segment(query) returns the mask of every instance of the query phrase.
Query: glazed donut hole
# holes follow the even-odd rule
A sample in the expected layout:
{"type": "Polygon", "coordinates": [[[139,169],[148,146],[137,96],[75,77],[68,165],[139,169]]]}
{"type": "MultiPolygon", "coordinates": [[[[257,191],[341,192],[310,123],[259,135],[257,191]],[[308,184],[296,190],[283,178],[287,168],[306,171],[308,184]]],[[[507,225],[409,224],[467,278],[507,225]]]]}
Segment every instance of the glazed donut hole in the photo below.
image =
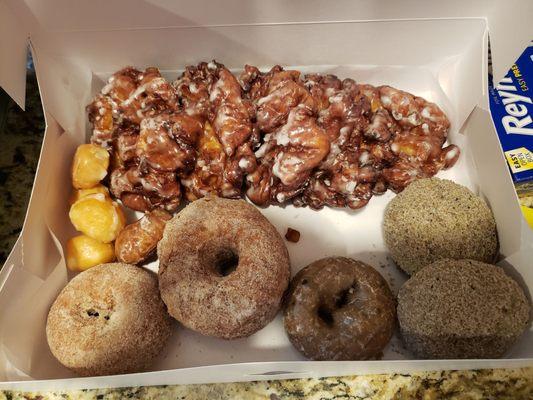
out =
{"type": "Polygon", "coordinates": [[[205,242],[198,251],[200,264],[207,270],[212,271],[213,275],[222,278],[226,277],[235,272],[239,265],[239,252],[236,246],[228,240],[224,239],[216,238],[215,239],[205,242]]]}

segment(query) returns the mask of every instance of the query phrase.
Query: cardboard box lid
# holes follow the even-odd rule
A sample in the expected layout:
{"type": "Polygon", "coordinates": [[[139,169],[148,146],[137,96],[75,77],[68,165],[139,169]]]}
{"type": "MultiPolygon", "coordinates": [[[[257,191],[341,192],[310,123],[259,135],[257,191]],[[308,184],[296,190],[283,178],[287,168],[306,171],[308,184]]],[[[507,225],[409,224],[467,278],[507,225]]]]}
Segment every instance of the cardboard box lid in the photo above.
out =
{"type": "MultiPolygon", "coordinates": [[[[399,64],[405,60],[405,70],[424,96],[433,90],[436,102],[445,106],[444,95],[450,95],[450,106],[456,106],[460,113],[450,109],[457,128],[474,107],[466,133],[461,139],[472,140],[480,154],[475,158],[482,176],[482,192],[487,194],[500,224],[504,254],[514,256],[512,266],[528,267],[526,254],[517,253],[520,249],[520,217],[504,161],[492,136],[488,140],[483,135],[492,129],[488,111],[474,108],[484,87],[487,33],[487,17],[476,17],[470,2],[455,10],[465,10],[475,17],[446,19],[450,10],[436,15],[427,6],[420,15],[421,2],[410,2],[410,12],[401,13],[393,3],[384,3],[373,11],[369,2],[350,3],[350,10],[357,4],[366,5],[365,12],[352,17],[365,19],[371,23],[265,24],[271,21],[290,21],[292,17],[316,21],[351,18],[340,14],[348,9],[329,10],[324,3],[299,1],[286,3],[226,2],[223,8],[210,4],[210,12],[203,14],[203,1],[188,6],[183,12],[168,12],[178,8],[169,2],[132,0],[128,9],[118,10],[125,2],[114,2],[72,6],[64,1],[52,1],[45,4],[37,0],[23,0],[15,8],[10,0],[1,0],[7,4],[20,21],[28,21],[34,49],[48,127],[37,177],[22,239],[24,251],[17,249],[0,275],[0,280],[9,273],[0,299],[2,323],[5,329],[0,357],[0,378],[4,372],[10,379],[64,376],[59,368],[50,372],[53,359],[43,336],[46,313],[55,296],[67,281],[62,246],[72,233],[65,208],[70,187],[63,182],[68,181],[70,162],[75,146],[85,140],[86,117],[83,111],[93,84],[95,90],[108,72],[129,62],[128,56],[140,49],[145,53],[131,59],[140,63],[157,62],[170,67],[185,65],[187,54],[192,59],[223,55],[234,66],[241,66],[244,60],[256,61],[264,52],[263,65],[270,65],[281,60],[297,62],[300,46],[306,50],[301,66],[330,61],[336,55],[336,65],[346,69],[351,59],[368,66],[399,64]],[[420,67],[435,61],[439,56],[445,60],[444,74],[427,73],[433,79],[426,81],[420,67]],[[187,46],[169,46],[174,36],[187,46]],[[461,62],[446,62],[461,50],[461,62]],[[422,18],[429,14],[437,19],[413,21],[407,18],[422,18]],[[209,29],[195,29],[198,24],[211,24],[209,29]],[[388,22],[375,21],[380,18],[396,19],[388,22]],[[251,51],[244,51],[249,43],[254,43],[251,51]],[[3,321],[21,321],[10,325],[3,321]],[[367,55],[375,50],[377,57],[367,55]],[[231,38],[240,39],[232,45],[231,38]],[[431,86],[436,74],[439,79],[431,86]],[[414,53],[423,53],[416,59],[414,53]]],[[[319,243],[318,237],[332,238],[340,234],[349,239],[356,236],[344,228],[345,211],[328,209],[318,213],[305,209],[315,218],[300,217],[298,221],[305,221],[301,243],[291,256],[297,266],[305,265],[317,256],[306,243],[319,243]],[[312,223],[316,230],[307,229],[312,223]]],[[[375,223],[375,216],[380,215],[387,198],[382,196],[360,212],[358,228],[377,243],[382,243],[379,225],[375,223]],[[375,228],[370,236],[362,221],[362,216],[375,228]]],[[[209,364],[226,362],[233,354],[226,350],[205,352],[205,348],[220,350],[219,344],[205,340],[198,345],[183,346],[209,354],[209,364]],[[217,361],[210,355],[224,353],[223,362],[217,361]]],[[[257,354],[251,351],[254,347],[244,347],[242,353],[257,362],[270,349],[273,329],[281,333],[279,321],[263,334],[270,340],[259,342],[257,354]]],[[[174,370],[167,373],[146,374],[145,383],[154,384],[154,379],[185,379],[189,382],[195,372],[190,370],[174,370]]],[[[271,221],[283,221],[279,229],[286,229],[288,208],[270,207],[265,212],[271,221]]],[[[257,372],[262,376],[285,371],[298,371],[295,366],[257,364],[257,372]]],[[[217,367],[229,373],[224,376],[235,380],[250,372],[250,364],[238,367],[217,367]]],[[[350,253],[361,255],[371,247],[370,241],[354,241],[350,253]]],[[[213,375],[208,370],[197,370],[195,377],[202,376],[215,380],[223,379],[220,373],[213,375]]],[[[343,254],[342,245],[326,243],[324,249],[343,254]]],[[[313,364],[302,364],[299,370],[311,375],[313,364]]],[[[458,165],[448,172],[453,180],[462,171],[458,165]]],[[[432,365],[407,361],[411,369],[432,365]]],[[[191,351],[188,360],[208,360],[191,351]]],[[[134,381],[138,376],[125,376],[124,382],[134,381]]],[[[364,66],[354,76],[365,77],[364,66]]],[[[467,157],[461,157],[460,163],[467,164],[467,157]]],[[[530,283],[532,269],[525,276],[530,283]]],[[[384,366],[394,365],[386,361],[378,364],[384,366]]],[[[465,183],[471,180],[464,172],[465,183]]],[[[377,74],[392,84],[388,77],[377,74]]],[[[340,369],[324,371],[340,373],[340,369]]],[[[349,364],[353,374],[355,364],[349,364]]]]}
{"type": "Polygon", "coordinates": [[[26,31],[4,1],[0,0],[0,87],[4,89],[20,107],[24,109],[25,99],[26,69],[28,38],[26,31]]]}
{"type": "Polygon", "coordinates": [[[214,2],[207,0],[197,0],[193,2],[165,0],[95,1],[89,2],[62,0],[54,0],[43,2],[36,0],[17,1],[13,0],[0,0],[0,81],[0,85],[19,105],[23,106],[25,91],[25,57],[28,37],[50,47],[55,45],[49,34],[66,35],[70,32],[90,31],[131,30],[167,27],[237,25],[244,24],[270,24],[341,21],[371,21],[443,18],[482,18],[488,20],[493,58],[494,77],[499,80],[533,37],[533,26],[530,22],[533,11],[533,2],[529,0],[486,0],[431,2],[421,0],[399,1],[391,0],[338,0],[334,3],[317,0],[295,0],[288,2],[281,0],[266,1],[258,0],[229,0],[222,2],[214,2]]]}

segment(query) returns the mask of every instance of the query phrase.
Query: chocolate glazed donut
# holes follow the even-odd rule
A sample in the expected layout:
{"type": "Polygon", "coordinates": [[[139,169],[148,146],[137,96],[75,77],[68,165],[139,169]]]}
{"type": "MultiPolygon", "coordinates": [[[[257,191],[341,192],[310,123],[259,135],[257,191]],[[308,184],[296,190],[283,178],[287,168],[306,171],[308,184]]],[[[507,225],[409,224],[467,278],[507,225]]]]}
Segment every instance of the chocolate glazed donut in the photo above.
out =
{"type": "Polygon", "coordinates": [[[158,243],[159,269],[159,285],[162,298],[172,316],[187,327],[202,334],[227,339],[232,339],[249,336],[262,328],[273,319],[280,307],[283,295],[288,286],[290,271],[288,252],[282,239],[274,227],[255,207],[242,200],[232,200],[213,197],[207,197],[193,202],[166,224],[162,240],[158,243]]]}
{"type": "Polygon", "coordinates": [[[375,269],[359,261],[342,257],[320,259],[312,263],[300,271],[292,280],[284,312],[284,325],[292,344],[306,357],[315,360],[363,360],[377,358],[392,337],[395,321],[395,302],[387,282],[375,269]]]}

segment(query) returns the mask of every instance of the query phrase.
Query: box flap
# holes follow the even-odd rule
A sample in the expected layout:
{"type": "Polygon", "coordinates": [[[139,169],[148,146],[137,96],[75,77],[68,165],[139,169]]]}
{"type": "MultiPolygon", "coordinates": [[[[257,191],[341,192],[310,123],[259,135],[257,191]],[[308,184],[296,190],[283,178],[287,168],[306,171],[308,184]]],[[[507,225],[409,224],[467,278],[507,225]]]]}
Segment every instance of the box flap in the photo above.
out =
{"type": "Polygon", "coordinates": [[[505,159],[489,112],[476,106],[464,127],[464,132],[469,141],[470,150],[474,157],[478,183],[481,190],[493,211],[497,226],[500,245],[500,251],[503,256],[507,257],[520,251],[522,245],[521,232],[523,221],[517,198],[505,159]]]}
{"type": "MultiPolygon", "coordinates": [[[[40,27],[32,25],[32,29],[41,28],[46,31],[64,32],[75,31],[108,31],[156,28],[250,24],[290,23],[345,21],[352,20],[365,21],[442,18],[465,18],[486,17],[497,0],[450,0],[443,2],[430,2],[423,0],[414,0],[399,2],[395,0],[336,0],[334,6],[322,0],[293,0],[289,2],[282,0],[227,0],[222,2],[209,0],[197,0],[193,2],[184,0],[145,0],[111,1],[99,0],[88,2],[74,2],[67,0],[51,0],[44,2],[37,0],[28,0],[22,1],[8,0],[27,20],[34,18],[40,27]]],[[[525,2],[529,0],[515,0],[525,2]]]]}
{"type": "Polygon", "coordinates": [[[0,85],[20,107],[24,109],[25,97],[26,73],[27,49],[28,43],[27,34],[11,10],[5,2],[0,0],[0,85]]]}
{"type": "MultiPolygon", "coordinates": [[[[259,0],[230,0],[223,2],[214,2],[207,0],[199,0],[192,2],[165,0],[149,0],[74,2],[63,0],[54,0],[44,3],[37,0],[15,1],[5,0],[31,30],[32,38],[45,36],[44,42],[53,41],[54,34],[46,38],[51,31],[57,33],[131,30],[168,27],[213,26],[247,24],[266,24],[345,21],[362,21],[418,19],[483,18],[489,22],[495,78],[499,80],[533,37],[533,25],[529,22],[533,11],[533,2],[529,0],[511,0],[507,1],[487,0],[452,0],[437,3],[420,0],[413,0],[408,2],[364,0],[357,1],[337,0],[333,8],[329,3],[318,0],[295,0],[290,2],[275,0],[267,2],[259,0]]],[[[2,57],[0,80],[20,101],[20,89],[21,73],[18,67],[22,62],[22,45],[26,35],[18,29],[19,25],[14,23],[15,19],[2,10],[0,28],[3,34],[9,30],[7,37],[16,38],[0,47],[2,56],[9,55],[8,62],[2,57]],[[3,69],[9,69],[11,74],[18,73],[17,79],[13,79],[3,69]]]]}
{"type": "Polygon", "coordinates": [[[491,45],[494,82],[499,82],[504,76],[533,38],[533,24],[530,22],[533,15],[533,1],[527,0],[509,0],[505,1],[497,1],[488,20],[490,41],[491,45]]]}
{"type": "MultiPolygon", "coordinates": [[[[204,0],[191,3],[150,0],[77,2],[70,4],[63,0],[51,0],[45,4],[37,0],[6,0],[21,21],[31,28],[31,40],[47,123],[47,132],[22,240],[24,247],[0,296],[0,308],[10,311],[0,315],[0,379],[52,378],[67,375],[49,351],[44,334],[47,308],[67,279],[61,247],[74,233],[68,217],[70,163],[77,144],[85,142],[87,121],[84,107],[109,73],[129,63],[139,66],[155,63],[173,77],[178,76],[177,68],[195,60],[222,57],[234,67],[241,67],[247,61],[265,65],[282,64],[308,67],[375,84],[387,83],[412,91],[441,105],[452,121],[451,141],[460,145],[465,155],[455,166],[441,175],[474,189],[476,182],[469,177],[468,148],[474,146],[483,192],[497,211],[497,222],[507,224],[500,231],[503,253],[507,256],[520,251],[520,217],[499,149],[490,135],[492,127],[487,111],[479,110],[473,114],[465,136],[457,132],[463,118],[472,108],[483,89],[486,61],[487,20],[478,0],[460,6],[453,0],[456,9],[436,3],[424,5],[418,0],[406,2],[339,2],[339,9],[315,1],[267,2],[232,0],[222,7],[215,1],[201,13],[204,0]],[[381,20],[369,23],[346,23],[348,19],[381,20]],[[198,29],[197,24],[220,24],[198,29]]],[[[271,207],[260,211],[283,233],[290,226],[304,233],[299,244],[289,248],[293,271],[327,254],[346,255],[383,268],[394,292],[406,279],[391,262],[383,243],[380,217],[393,194],[389,192],[374,199],[365,209],[357,211],[357,224],[346,224],[347,210],[324,209],[319,213],[309,209],[271,207]]],[[[175,336],[155,369],[161,371],[190,366],[265,360],[301,360],[302,356],[289,343],[279,315],[270,326],[255,336],[237,342],[217,341],[186,330],[175,336]]],[[[147,377],[166,377],[170,383],[189,382],[194,379],[233,380],[244,373],[253,380],[277,374],[301,372],[318,375],[319,366],[310,371],[310,364],[302,364],[300,371],[292,364],[241,366],[234,374],[221,376],[220,371],[230,371],[231,367],[216,367],[199,370],[184,370],[125,376],[130,382],[147,377]]],[[[380,369],[403,365],[413,369],[438,365],[407,361],[404,365],[394,360],[408,357],[394,349],[397,341],[386,350],[380,369]]],[[[508,366],[519,356],[530,355],[532,350],[526,349],[501,362],[508,366]]],[[[470,367],[487,366],[487,360],[475,361],[470,367]]],[[[366,361],[359,372],[370,372],[366,361]]],[[[324,370],[332,374],[331,364],[324,364],[324,370]]],[[[487,1],[489,10],[495,2],[487,1]]],[[[97,382],[111,382],[107,377],[97,382]]]]}

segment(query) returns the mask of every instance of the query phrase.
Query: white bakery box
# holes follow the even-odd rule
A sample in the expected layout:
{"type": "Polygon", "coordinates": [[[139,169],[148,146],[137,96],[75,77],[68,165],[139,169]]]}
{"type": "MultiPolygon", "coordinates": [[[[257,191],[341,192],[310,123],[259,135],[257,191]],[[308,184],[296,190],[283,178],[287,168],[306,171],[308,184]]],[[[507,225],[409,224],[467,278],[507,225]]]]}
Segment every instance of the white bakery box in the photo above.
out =
{"type": "MultiPolygon", "coordinates": [[[[88,139],[89,129],[85,107],[110,74],[126,65],[159,67],[167,78],[174,79],[185,66],[213,58],[236,70],[248,63],[265,68],[278,64],[308,71],[327,72],[377,85],[390,84],[440,104],[453,122],[449,140],[459,145],[463,153],[455,167],[438,175],[465,185],[482,195],[491,206],[497,222],[502,258],[499,264],[521,284],[530,298],[533,291],[533,236],[522,217],[508,170],[489,114],[487,96],[488,40],[490,35],[495,80],[499,80],[533,38],[533,1],[344,1],[208,1],[134,0],[128,1],[0,0],[0,84],[20,106],[24,107],[26,56],[28,41],[34,59],[46,120],[46,132],[33,190],[22,233],[0,274],[0,389],[36,390],[242,381],[446,369],[471,369],[533,365],[533,328],[529,328],[503,360],[414,360],[395,335],[379,361],[307,362],[288,342],[280,315],[265,328],[247,339],[225,341],[202,336],[177,325],[174,336],[149,373],[79,379],[57,362],[49,350],[45,335],[45,321],[50,305],[69,278],[64,259],[63,246],[74,233],[68,218],[68,199],[71,190],[69,170],[75,147],[88,139]]],[[[283,235],[288,226],[302,232],[299,243],[288,243],[293,272],[326,255],[342,255],[362,260],[377,268],[396,292],[405,279],[387,257],[381,231],[383,210],[394,194],[389,192],[374,199],[362,210],[326,209],[319,211],[291,207],[271,207],[261,210],[283,235]]]]}

